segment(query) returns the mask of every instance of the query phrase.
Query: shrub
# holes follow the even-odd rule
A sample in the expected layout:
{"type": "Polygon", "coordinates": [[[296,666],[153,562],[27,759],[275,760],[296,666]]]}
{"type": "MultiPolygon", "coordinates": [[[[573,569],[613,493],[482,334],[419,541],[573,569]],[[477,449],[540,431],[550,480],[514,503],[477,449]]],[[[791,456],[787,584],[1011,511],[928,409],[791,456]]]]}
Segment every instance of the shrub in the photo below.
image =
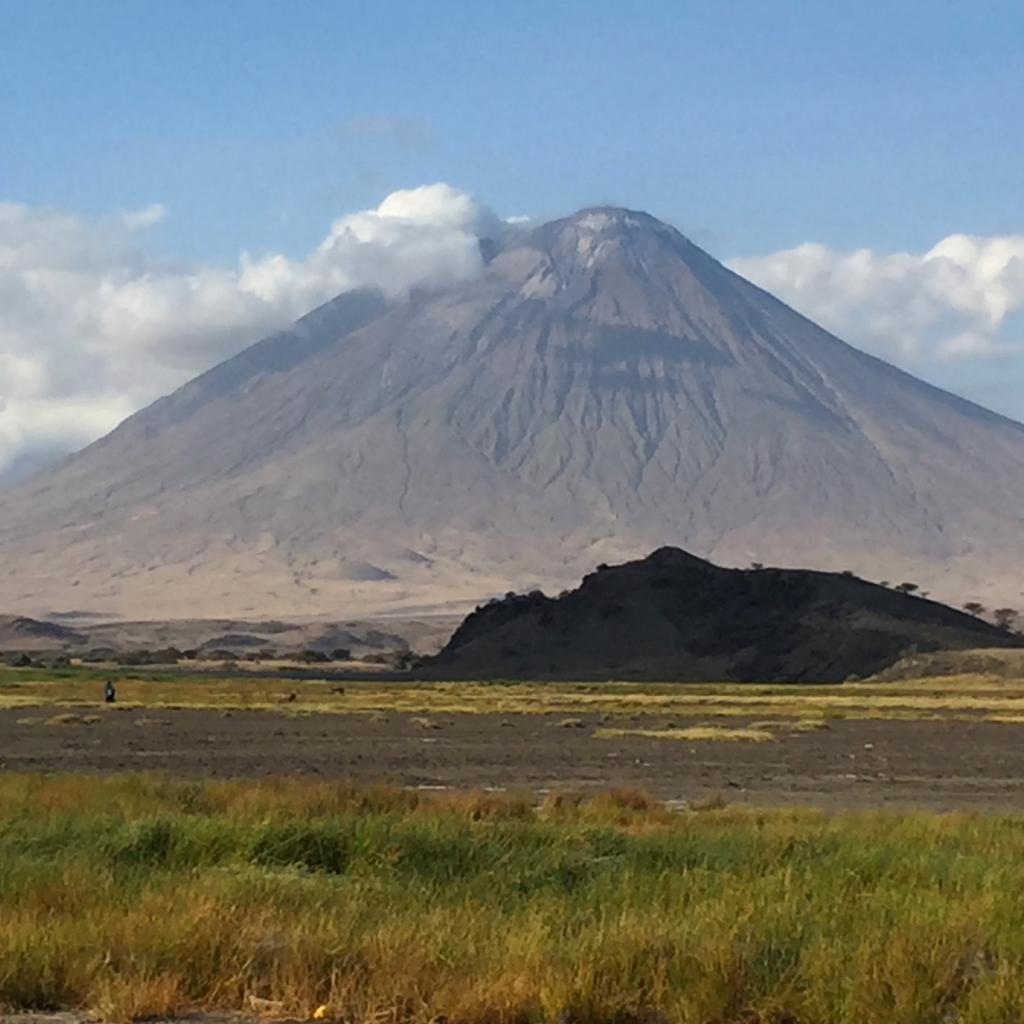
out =
{"type": "Polygon", "coordinates": [[[302,867],[312,871],[321,871],[331,874],[343,874],[347,868],[350,860],[351,837],[334,824],[310,824],[299,822],[266,824],[257,834],[252,844],[250,857],[253,863],[268,866],[283,866],[302,867]]]}
{"type": "Polygon", "coordinates": [[[81,656],[81,660],[85,663],[108,662],[114,661],[117,657],[118,652],[115,649],[107,647],[92,648],[81,656]]]}
{"type": "Polygon", "coordinates": [[[172,859],[177,843],[177,826],[167,819],[136,821],[114,833],[107,842],[107,854],[116,862],[128,867],[153,868],[167,865],[172,859]]]}

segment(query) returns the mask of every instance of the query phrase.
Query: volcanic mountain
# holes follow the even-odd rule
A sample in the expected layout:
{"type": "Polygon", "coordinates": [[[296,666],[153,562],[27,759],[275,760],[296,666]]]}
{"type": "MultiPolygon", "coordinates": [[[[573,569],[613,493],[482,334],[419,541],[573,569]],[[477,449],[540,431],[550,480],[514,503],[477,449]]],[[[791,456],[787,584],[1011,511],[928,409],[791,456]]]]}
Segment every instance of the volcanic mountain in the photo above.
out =
{"type": "Polygon", "coordinates": [[[641,212],[597,207],[520,233],[491,248],[478,278],[393,302],[369,291],[345,294],[161,399],[55,469],[0,497],[1,608],[24,615],[74,609],[158,617],[365,614],[468,604],[509,589],[560,588],[594,567],[673,543],[728,564],[768,563],[841,570],[895,582],[909,579],[956,603],[968,597],[1013,605],[1023,591],[1019,570],[1024,554],[1024,426],[945,393],[854,349],[716,262],[672,228],[641,212]]]}
{"type": "Polygon", "coordinates": [[[421,672],[431,678],[623,679],[841,682],[852,676],[863,677],[884,670],[907,653],[1024,646],[1024,640],[977,618],[935,602],[888,589],[846,574],[780,569],[725,569],[675,548],[662,548],[641,560],[593,572],[573,591],[554,599],[538,592],[492,601],[470,614],[440,653],[421,672]]]}

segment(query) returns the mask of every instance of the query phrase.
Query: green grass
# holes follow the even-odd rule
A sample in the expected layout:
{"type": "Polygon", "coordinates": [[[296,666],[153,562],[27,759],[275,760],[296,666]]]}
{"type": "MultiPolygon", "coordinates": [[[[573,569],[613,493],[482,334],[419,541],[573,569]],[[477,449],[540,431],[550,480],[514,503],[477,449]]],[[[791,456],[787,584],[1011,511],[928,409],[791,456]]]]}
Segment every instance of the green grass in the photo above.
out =
{"type": "Polygon", "coordinates": [[[638,792],[622,792],[590,798],[550,797],[539,809],[526,797],[486,794],[440,797],[399,790],[291,781],[189,784],[139,776],[99,778],[0,776],[0,1003],[12,1009],[79,1007],[113,1020],[206,1009],[307,1015],[323,1004],[332,1020],[492,1024],[572,1021],[581,1024],[1020,1024],[1024,1013],[1024,818],[875,814],[828,817],[818,812],[718,809],[671,815],[638,792]]]}

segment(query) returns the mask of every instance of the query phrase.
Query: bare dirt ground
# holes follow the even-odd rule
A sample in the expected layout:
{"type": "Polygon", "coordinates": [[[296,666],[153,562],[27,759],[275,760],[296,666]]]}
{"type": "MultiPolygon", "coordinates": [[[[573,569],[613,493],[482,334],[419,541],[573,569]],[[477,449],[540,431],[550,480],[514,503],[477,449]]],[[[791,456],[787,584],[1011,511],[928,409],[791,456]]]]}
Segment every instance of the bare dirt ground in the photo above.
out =
{"type": "MultiPolygon", "coordinates": [[[[623,786],[642,787],[661,798],[682,803],[721,798],[733,803],[814,805],[828,808],[1024,809],[1024,724],[975,720],[836,720],[815,731],[787,733],[767,742],[659,739],[635,736],[595,737],[608,718],[584,713],[567,720],[552,715],[439,713],[428,717],[407,713],[286,715],[264,711],[193,709],[122,709],[87,722],[46,724],[54,709],[0,709],[0,771],[92,773],[154,771],[181,777],[225,778],[290,775],[390,782],[412,787],[587,790],[623,786]]],[[[671,721],[646,715],[616,718],[616,727],[659,728],[696,726],[702,719],[673,715],[671,721]]],[[[729,728],[742,728],[747,722],[733,718],[729,728]]]]}

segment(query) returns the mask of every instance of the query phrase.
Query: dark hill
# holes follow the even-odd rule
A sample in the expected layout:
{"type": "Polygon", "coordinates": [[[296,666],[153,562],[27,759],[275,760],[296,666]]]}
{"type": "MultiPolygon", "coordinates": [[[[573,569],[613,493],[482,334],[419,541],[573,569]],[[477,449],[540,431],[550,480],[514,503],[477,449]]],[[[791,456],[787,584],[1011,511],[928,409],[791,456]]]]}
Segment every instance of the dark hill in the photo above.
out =
{"type": "Polygon", "coordinates": [[[879,671],[909,652],[1024,645],[1023,641],[980,620],[929,600],[893,591],[849,575],[775,568],[742,570],[722,568],[672,547],[663,547],[644,559],[597,571],[585,577],[579,588],[554,600],[537,592],[488,603],[469,615],[424,673],[434,678],[499,678],[624,679],[834,682],[879,671]]]}

